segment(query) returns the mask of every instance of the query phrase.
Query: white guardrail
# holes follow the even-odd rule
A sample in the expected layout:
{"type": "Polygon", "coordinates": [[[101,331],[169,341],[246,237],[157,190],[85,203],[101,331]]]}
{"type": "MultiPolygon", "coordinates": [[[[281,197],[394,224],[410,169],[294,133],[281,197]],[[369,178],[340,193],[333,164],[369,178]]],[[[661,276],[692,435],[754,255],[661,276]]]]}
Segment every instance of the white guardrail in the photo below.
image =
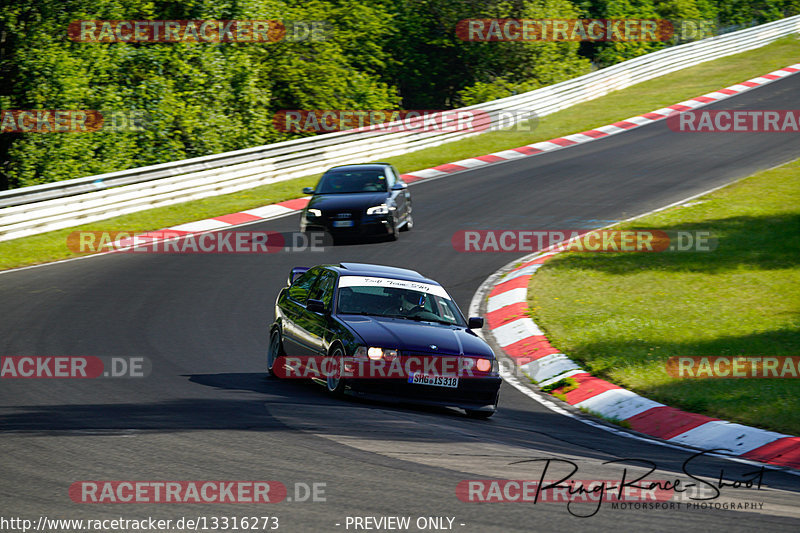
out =
{"type": "MultiPolygon", "coordinates": [[[[236,151],[105,174],[0,192],[0,241],[71,227],[147,209],[234,192],[262,185],[319,173],[336,164],[373,161],[447,143],[480,133],[472,131],[441,132],[437,131],[414,132],[415,131],[342,131],[236,151]]],[[[525,93],[466,108],[462,110],[484,110],[490,117],[501,112],[529,112],[541,117],[629,86],[700,63],[760,47],[782,37],[800,32],[800,15],[707,39],[660,50],[563,82],[525,93]]]]}

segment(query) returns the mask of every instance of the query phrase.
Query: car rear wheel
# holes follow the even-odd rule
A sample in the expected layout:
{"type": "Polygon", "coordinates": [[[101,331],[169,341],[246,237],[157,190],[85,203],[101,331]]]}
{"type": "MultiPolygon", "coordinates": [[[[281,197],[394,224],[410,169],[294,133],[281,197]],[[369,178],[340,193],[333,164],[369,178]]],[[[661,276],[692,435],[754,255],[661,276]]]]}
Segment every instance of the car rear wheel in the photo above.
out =
{"type": "Polygon", "coordinates": [[[490,418],[496,411],[482,411],[472,410],[466,409],[466,415],[471,418],[476,419],[482,419],[484,420],[490,418]]]}
{"type": "Polygon", "coordinates": [[[267,355],[267,376],[275,376],[274,367],[276,359],[283,354],[283,349],[279,331],[273,331],[271,335],[267,355]]]}
{"type": "Polygon", "coordinates": [[[344,354],[341,348],[336,347],[330,355],[334,362],[334,370],[326,377],[326,387],[329,393],[335,396],[343,396],[346,386],[346,382],[341,376],[341,361],[344,356],[344,354]]]}

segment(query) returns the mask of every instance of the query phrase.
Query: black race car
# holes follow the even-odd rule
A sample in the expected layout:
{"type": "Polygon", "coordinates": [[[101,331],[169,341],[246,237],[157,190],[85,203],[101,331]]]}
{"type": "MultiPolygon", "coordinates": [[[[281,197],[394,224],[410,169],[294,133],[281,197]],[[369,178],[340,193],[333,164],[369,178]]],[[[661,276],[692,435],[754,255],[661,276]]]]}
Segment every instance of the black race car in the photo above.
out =
{"type": "Polygon", "coordinates": [[[486,418],[495,413],[501,381],[494,352],[472,329],[482,327],[483,319],[475,316],[466,321],[453,300],[440,284],[411,270],[385,266],[354,263],[292,268],[288,286],[282,289],[277,297],[274,322],[271,326],[267,362],[268,373],[284,378],[312,379],[325,385],[331,394],[351,394],[408,400],[412,402],[463,408],[471,417],[486,418]]]}
{"type": "Polygon", "coordinates": [[[387,236],[390,240],[396,240],[399,232],[413,228],[411,196],[407,185],[400,177],[392,165],[383,163],[337,166],[324,173],[316,187],[303,189],[304,194],[313,194],[302,214],[300,227],[301,231],[320,231],[330,233],[334,238],[343,237],[387,236]]]}

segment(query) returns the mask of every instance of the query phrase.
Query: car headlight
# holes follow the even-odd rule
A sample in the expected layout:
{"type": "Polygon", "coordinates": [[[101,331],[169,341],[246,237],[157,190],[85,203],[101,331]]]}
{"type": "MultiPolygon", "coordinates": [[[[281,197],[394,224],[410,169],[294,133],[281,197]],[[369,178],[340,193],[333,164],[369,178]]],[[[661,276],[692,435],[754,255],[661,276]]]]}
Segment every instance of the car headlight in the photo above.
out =
{"type": "Polygon", "coordinates": [[[382,204],[380,205],[371,207],[367,209],[366,214],[369,215],[385,215],[389,213],[389,209],[387,205],[382,204]]]}
{"type": "Polygon", "coordinates": [[[321,210],[317,209],[316,209],[311,208],[307,209],[307,216],[318,217],[320,217],[322,214],[321,210]]]}

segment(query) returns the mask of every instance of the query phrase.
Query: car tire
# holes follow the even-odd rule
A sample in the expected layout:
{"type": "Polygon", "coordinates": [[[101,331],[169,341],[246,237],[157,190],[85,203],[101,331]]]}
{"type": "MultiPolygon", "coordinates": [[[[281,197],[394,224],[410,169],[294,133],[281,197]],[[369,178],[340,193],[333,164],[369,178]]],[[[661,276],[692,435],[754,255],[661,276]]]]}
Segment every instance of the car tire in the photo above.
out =
{"type": "Polygon", "coordinates": [[[399,236],[398,232],[397,223],[393,218],[392,223],[390,230],[392,230],[388,233],[387,238],[390,241],[394,241],[398,240],[399,236]]]}
{"type": "Polygon", "coordinates": [[[406,223],[401,227],[400,231],[410,231],[413,227],[413,219],[411,215],[409,215],[406,223]]]}
{"type": "Polygon", "coordinates": [[[271,333],[267,354],[267,365],[266,371],[267,375],[277,377],[274,371],[274,365],[277,357],[284,355],[282,343],[279,332],[275,330],[271,333]]]}
{"type": "Polygon", "coordinates": [[[484,420],[490,418],[496,411],[482,411],[466,409],[466,415],[470,418],[484,420]]]}
{"type": "Polygon", "coordinates": [[[334,396],[341,396],[344,394],[346,387],[346,379],[341,378],[339,370],[340,368],[340,361],[344,356],[343,350],[337,346],[331,353],[330,357],[335,361],[337,371],[326,377],[326,388],[329,393],[334,396]]]}

